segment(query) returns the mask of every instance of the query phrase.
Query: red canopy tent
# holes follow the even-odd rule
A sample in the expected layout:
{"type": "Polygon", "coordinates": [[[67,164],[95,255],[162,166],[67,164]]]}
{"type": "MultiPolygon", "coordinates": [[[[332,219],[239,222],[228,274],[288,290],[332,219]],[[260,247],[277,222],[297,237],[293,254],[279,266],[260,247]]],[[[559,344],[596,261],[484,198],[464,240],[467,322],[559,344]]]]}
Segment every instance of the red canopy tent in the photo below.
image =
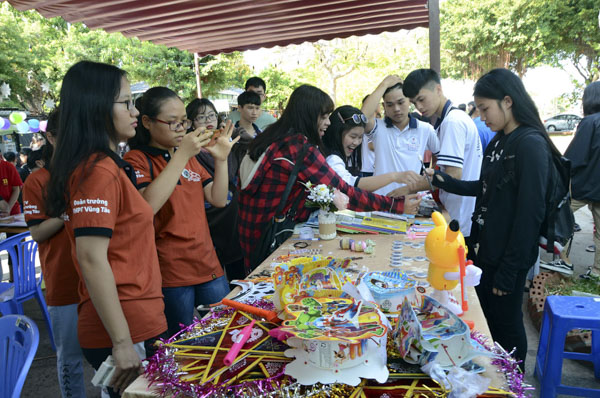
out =
{"type": "MultiPolygon", "coordinates": [[[[355,35],[377,34],[383,32],[429,26],[429,13],[427,0],[225,0],[218,1],[186,0],[115,0],[109,1],[87,0],[8,0],[16,9],[23,10],[35,9],[45,17],[61,17],[70,22],[82,22],[91,28],[100,28],[110,32],[120,31],[126,36],[133,36],[158,43],[203,55],[301,43],[307,41],[327,40],[355,35]]],[[[437,0],[432,0],[432,6],[437,10],[437,0]]]]}

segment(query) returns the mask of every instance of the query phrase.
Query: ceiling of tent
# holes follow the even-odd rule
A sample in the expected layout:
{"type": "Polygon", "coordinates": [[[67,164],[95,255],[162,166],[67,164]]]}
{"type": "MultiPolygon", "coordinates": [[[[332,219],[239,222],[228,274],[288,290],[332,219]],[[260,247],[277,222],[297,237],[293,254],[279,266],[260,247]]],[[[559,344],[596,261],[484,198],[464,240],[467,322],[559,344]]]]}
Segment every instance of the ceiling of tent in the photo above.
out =
{"type": "Polygon", "coordinates": [[[224,0],[218,1],[158,0],[67,0],[61,1],[31,0],[8,0],[16,9],[23,10],[36,9],[39,13],[48,18],[60,16],[71,23],[80,22],[93,29],[99,28],[109,32],[120,32],[127,36],[133,36],[156,43],[204,55],[310,42],[385,32],[428,26],[427,0],[224,0]]]}

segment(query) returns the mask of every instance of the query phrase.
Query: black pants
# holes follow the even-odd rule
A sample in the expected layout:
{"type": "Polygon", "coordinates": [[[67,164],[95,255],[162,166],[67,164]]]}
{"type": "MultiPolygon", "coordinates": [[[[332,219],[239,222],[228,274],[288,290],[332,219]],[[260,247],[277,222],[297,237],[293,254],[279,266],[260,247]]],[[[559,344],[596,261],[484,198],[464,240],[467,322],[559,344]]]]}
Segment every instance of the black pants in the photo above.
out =
{"type": "MultiPolygon", "coordinates": [[[[246,273],[244,265],[244,261],[243,256],[241,259],[228,263],[224,265],[225,272],[227,276],[228,281],[230,282],[233,280],[241,280],[246,279],[246,273]]],[[[234,287],[238,285],[230,285],[234,287]]]]}
{"type": "Polygon", "coordinates": [[[525,269],[518,272],[514,289],[512,293],[504,296],[497,296],[492,293],[493,284],[496,268],[491,267],[479,264],[483,271],[480,284],[476,288],[479,300],[490,330],[493,340],[498,342],[508,353],[516,347],[514,356],[521,361],[520,368],[524,371],[524,365],[527,352],[527,339],[523,319],[522,307],[524,287],[528,269],[525,269]]]}
{"type": "MultiPolygon", "coordinates": [[[[112,347],[108,348],[82,348],[82,352],[85,358],[95,370],[98,370],[101,365],[112,352],[112,347]]],[[[169,337],[166,331],[158,336],[144,341],[144,346],[147,358],[152,356],[156,351],[154,344],[159,338],[167,338],[169,337]]],[[[109,387],[107,388],[110,398],[119,398],[120,394],[109,387]]]]}

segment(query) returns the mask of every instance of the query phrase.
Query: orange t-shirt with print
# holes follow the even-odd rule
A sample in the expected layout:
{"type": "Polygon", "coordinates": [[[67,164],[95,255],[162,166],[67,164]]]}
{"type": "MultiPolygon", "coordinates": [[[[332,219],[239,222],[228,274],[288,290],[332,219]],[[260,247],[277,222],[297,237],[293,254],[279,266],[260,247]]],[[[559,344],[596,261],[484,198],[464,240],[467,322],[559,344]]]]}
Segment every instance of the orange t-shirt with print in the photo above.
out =
{"type": "MultiPolygon", "coordinates": [[[[104,236],[110,238],[107,255],[114,277],[121,306],[128,324],[132,341],[136,343],[158,336],[167,329],[161,285],[161,278],[154,239],[153,218],[153,209],[140,195],[130,177],[133,178],[133,168],[115,155],[115,159],[101,155],[94,155],[75,169],[69,181],[70,198],[67,207],[68,220],[65,225],[72,244],[72,256],[76,259],[75,238],[85,236],[104,236]]],[[[80,345],[85,348],[111,348],[112,343],[95,309],[83,279],[78,288],[81,299],[79,307],[78,330],[80,345]]],[[[81,274],[80,265],[76,262],[77,271],[81,274]]]]}
{"type": "MultiPolygon", "coordinates": [[[[207,282],[224,275],[224,271],[218,260],[211,237],[206,216],[204,202],[204,187],[212,181],[212,177],[199,163],[194,156],[187,163],[172,194],[155,216],[155,236],[164,287],[190,286],[207,282]]],[[[150,147],[145,147],[140,150],[129,151],[124,157],[135,169],[138,189],[144,188],[149,185],[167,165],[170,158],[168,151],[150,147]]]]}
{"type": "MultiPolygon", "coordinates": [[[[46,287],[46,293],[45,300],[49,306],[59,306],[70,305],[79,303],[78,287],[79,279],[71,254],[71,244],[65,228],[61,228],[53,236],[42,242],[38,243],[39,256],[46,287]]],[[[49,171],[43,168],[30,173],[23,187],[23,205],[25,220],[29,228],[38,225],[51,217],[46,216],[45,203],[43,194],[50,177],[49,171]]]]}

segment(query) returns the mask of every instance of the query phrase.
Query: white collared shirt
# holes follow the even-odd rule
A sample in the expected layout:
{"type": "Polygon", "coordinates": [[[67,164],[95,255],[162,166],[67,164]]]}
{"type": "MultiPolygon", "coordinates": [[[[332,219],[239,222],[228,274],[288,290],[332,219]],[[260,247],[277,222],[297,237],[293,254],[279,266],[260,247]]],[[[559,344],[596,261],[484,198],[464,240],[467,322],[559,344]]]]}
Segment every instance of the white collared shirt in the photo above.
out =
{"type": "MultiPolygon", "coordinates": [[[[438,130],[440,145],[437,164],[443,172],[447,166],[462,168],[462,180],[467,181],[478,180],[480,173],[483,156],[481,143],[476,125],[466,112],[456,109],[452,109],[451,103],[447,108],[438,130]]],[[[476,198],[451,194],[442,190],[440,190],[440,198],[451,218],[459,221],[461,231],[465,237],[470,236],[472,214],[474,210],[476,198]]]]}
{"type": "MultiPolygon", "coordinates": [[[[374,129],[367,134],[374,144],[375,150],[375,168],[374,175],[380,175],[391,172],[413,171],[419,175],[421,168],[421,160],[424,156],[425,150],[430,150],[436,156],[440,149],[440,143],[433,127],[429,124],[410,117],[409,122],[402,131],[397,126],[387,127],[383,119],[376,119],[374,129]]],[[[379,189],[375,193],[385,195],[391,191],[404,185],[399,183],[392,183],[379,189]]]]}

